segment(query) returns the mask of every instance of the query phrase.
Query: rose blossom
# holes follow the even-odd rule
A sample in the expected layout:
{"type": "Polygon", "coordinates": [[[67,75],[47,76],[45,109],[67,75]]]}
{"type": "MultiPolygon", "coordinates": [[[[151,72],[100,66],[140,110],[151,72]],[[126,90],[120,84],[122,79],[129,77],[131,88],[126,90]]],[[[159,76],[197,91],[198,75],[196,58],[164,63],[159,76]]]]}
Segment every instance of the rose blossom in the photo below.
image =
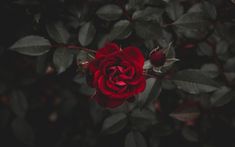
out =
{"type": "Polygon", "coordinates": [[[95,59],[89,63],[88,68],[89,73],[92,77],[87,79],[92,81],[90,81],[91,86],[97,89],[94,99],[100,104],[106,107],[112,108],[120,105],[126,101],[134,100],[133,99],[135,95],[141,92],[145,89],[146,82],[143,73],[144,58],[141,52],[138,48],[134,47],[129,47],[122,49],[117,45],[113,43],[104,45],[104,47],[98,50],[95,56],[95,59]]]}

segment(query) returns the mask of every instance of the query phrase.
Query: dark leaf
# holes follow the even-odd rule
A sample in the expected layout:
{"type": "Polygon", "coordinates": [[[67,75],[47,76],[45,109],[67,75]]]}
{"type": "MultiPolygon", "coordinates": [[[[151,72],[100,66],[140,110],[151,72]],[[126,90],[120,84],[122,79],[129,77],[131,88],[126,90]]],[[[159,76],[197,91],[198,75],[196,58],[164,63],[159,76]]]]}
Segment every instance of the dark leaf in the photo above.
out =
{"type": "Polygon", "coordinates": [[[22,118],[16,118],[16,120],[15,118],[11,124],[12,130],[16,138],[23,143],[29,145],[33,145],[34,141],[34,133],[31,126],[22,118]]]}
{"type": "Polygon", "coordinates": [[[14,113],[19,117],[24,117],[28,109],[28,103],[26,97],[23,92],[19,90],[16,90],[12,92],[11,95],[11,108],[14,113]]]}
{"type": "Polygon", "coordinates": [[[68,43],[68,41],[70,37],[70,35],[68,31],[62,22],[59,21],[59,22],[50,23],[46,25],[46,27],[50,37],[58,43],[68,43]]]}
{"type": "Polygon", "coordinates": [[[0,129],[2,129],[6,128],[9,122],[11,117],[11,113],[10,113],[9,109],[5,108],[1,108],[3,109],[0,109],[0,119],[1,117],[0,122],[0,129]]]}
{"type": "Polygon", "coordinates": [[[84,24],[80,29],[78,39],[80,43],[82,46],[86,46],[90,44],[94,38],[96,31],[95,26],[90,22],[88,22],[84,24]]]}
{"type": "Polygon", "coordinates": [[[233,99],[234,99],[235,95],[235,92],[229,88],[224,86],[225,87],[222,87],[216,91],[212,94],[210,99],[211,103],[211,105],[216,107],[220,107],[228,103],[233,99]]]}
{"type": "Polygon", "coordinates": [[[58,73],[62,73],[63,72],[72,64],[74,55],[67,49],[65,48],[60,48],[56,49],[56,50],[53,56],[53,62],[56,68],[58,73]]]}
{"type": "Polygon", "coordinates": [[[147,147],[147,144],[145,139],[143,135],[140,133],[136,131],[131,131],[133,132],[129,132],[126,136],[125,141],[125,147],[147,147]]]}
{"type": "Polygon", "coordinates": [[[132,29],[129,21],[127,20],[122,20],[118,21],[118,22],[114,24],[113,29],[112,27],[111,31],[108,36],[109,40],[112,41],[116,39],[124,39],[131,35],[132,29]]]}
{"type": "Polygon", "coordinates": [[[158,121],[156,117],[156,114],[153,112],[147,109],[136,109],[132,111],[130,115],[131,116],[130,120],[131,120],[132,125],[140,131],[145,131],[148,127],[157,123],[158,121]]]}
{"type": "Polygon", "coordinates": [[[218,89],[220,86],[219,84],[208,77],[200,71],[198,70],[190,69],[186,69],[188,70],[184,70],[180,71],[173,76],[173,80],[176,85],[178,89],[181,89],[191,94],[197,94],[201,93],[212,92],[218,89]]]}
{"type": "Polygon", "coordinates": [[[198,142],[199,137],[197,133],[197,132],[192,129],[188,127],[184,127],[182,131],[182,134],[186,140],[194,142],[198,142]]]}
{"type": "Polygon", "coordinates": [[[184,10],[183,6],[181,5],[179,1],[175,0],[173,1],[171,1],[166,9],[166,11],[170,18],[174,21],[176,20],[183,14],[184,10]]]}
{"type": "Polygon", "coordinates": [[[202,73],[211,78],[214,78],[218,76],[219,75],[219,71],[217,65],[210,63],[212,64],[205,64],[201,67],[201,71],[204,72],[202,73]]]}
{"type": "Polygon", "coordinates": [[[162,15],[163,11],[162,9],[156,8],[148,7],[143,10],[138,10],[133,13],[132,18],[133,20],[146,21],[155,21],[160,22],[160,19],[162,15]]]}
{"type": "Polygon", "coordinates": [[[38,56],[44,54],[49,51],[51,43],[50,45],[50,42],[48,40],[40,36],[36,36],[32,35],[31,36],[27,36],[22,38],[14,43],[10,48],[10,50],[13,50],[19,53],[26,55],[34,56],[38,56]]]}
{"type": "Polygon", "coordinates": [[[106,5],[98,9],[96,13],[100,18],[105,20],[110,21],[116,20],[120,18],[123,12],[121,8],[119,6],[111,4],[107,4],[109,5],[106,5]]]}
{"type": "Polygon", "coordinates": [[[177,20],[173,23],[173,25],[180,26],[180,27],[193,28],[198,28],[203,27],[208,24],[208,20],[206,20],[206,19],[203,14],[204,13],[196,12],[189,12],[191,13],[187,13],[183,15],[177,20]]]}
{"type": "Polygon", "coordinates": [[[162,35],[162,29],[158,23],[144,22],[136,22],[135,25],[135,30],[138,36],[143,39],[146,40],[156,39],[161,37],[162,35]]]}
{"type": "Polygon", "coordinates": [[[102,133],[103,132],[107,134],[111,134],[115,133],[119,131],[125,127],[127,123],[127,115],[123,113],[115,113],[117,114],[113,114],[105,119],[103,123],[102,129],[102,133]]]}
{"type": "Polygon", "coordinates": [[[152,103],[153,101],[157,99],[160,94],[162,89],[161,86],[161,81],[156,80],[156,78],[150,78],[146,80],[146,85],[145,89],[142,93],[138,94],[137,98],[140,106],[142,107],[152,103]]]}

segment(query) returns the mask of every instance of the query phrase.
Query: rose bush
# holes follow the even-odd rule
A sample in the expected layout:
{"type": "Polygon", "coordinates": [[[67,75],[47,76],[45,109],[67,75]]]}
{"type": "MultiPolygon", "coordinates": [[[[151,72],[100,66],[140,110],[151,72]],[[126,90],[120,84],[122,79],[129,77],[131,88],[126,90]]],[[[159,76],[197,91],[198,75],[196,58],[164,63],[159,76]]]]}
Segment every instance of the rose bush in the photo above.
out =
{"type": "Polygon", "coordinates": [[[127,100],[132,100],[133,96],[143,91],[145,88],[146,82],[143,73],[144,58],[141,52],[138,48],[134,47],[129,47],[122,49],[116,44],[112,43],[109,43],[102,48],[98,50],[93,61],[89,64],[88,68],[89,72],[92,76],[91,86],[97,89],[95,96],[93,98],[100,104],[106,107],[111,107],[109,108],[115,107],[120,105],[127,100]]]}

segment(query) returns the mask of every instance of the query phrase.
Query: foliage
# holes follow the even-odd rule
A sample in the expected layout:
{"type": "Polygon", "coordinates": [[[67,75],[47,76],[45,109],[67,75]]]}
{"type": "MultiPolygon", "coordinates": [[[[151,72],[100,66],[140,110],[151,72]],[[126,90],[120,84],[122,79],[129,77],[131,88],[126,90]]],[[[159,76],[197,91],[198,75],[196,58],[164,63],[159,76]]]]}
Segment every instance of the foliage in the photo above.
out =
{"type": "Polygon", "coordinates": [[[2,22],[1,21],[0,57],[0,145],[5,146],[47,146],[72,147],[76,146],[87,147],[111,146],[116,147],[155,147],[186,146],[209,147],[235,146],[235,113],[234,109],[235,103],[235,37],[234,33],[235,21],[235,0],[53,0],[49,1],[41,0],[2,0],[0,7],[2,22]],[[93,101],[96,90],[89,83],[92,77],[87,71],[88,64],[95,58],[96,51],[109,42],[114,42],[122,48],[133,46],[140,49],[145,58],[145,62],[143,68],[146,81],[146,86],[144,91],[135,95],[135,101],[127,101],[116,108],[106,108],[93,101]]]}

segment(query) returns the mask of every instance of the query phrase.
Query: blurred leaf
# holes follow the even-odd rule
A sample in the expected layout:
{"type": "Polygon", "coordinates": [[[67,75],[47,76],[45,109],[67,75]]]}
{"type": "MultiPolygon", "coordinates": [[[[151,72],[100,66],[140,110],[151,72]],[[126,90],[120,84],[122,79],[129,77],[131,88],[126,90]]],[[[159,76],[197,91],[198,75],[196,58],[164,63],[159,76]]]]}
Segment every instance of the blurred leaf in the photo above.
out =
{"type": "Polygon", "coordinates": [[[9,109],[5,108],[1,108],[0,111],[0,119],[1,117],[0,122],[0,129],[2,129],[6,128],[9,122],[11,117],[11,113],[10,113],[9,109]]]}
{"type": "Polygon", "coordinates": [[[167,136],[173,133],[174,130],[173,129],[171,126],[165,123],[161,123],[159,124],[155,124],[152,128],[151,130],[154,137],[163,136],[167,136]]]}
{"type": "Polygon", "coordinates": [[[199,117],[200,113],[199,106],[198,102],[196,102],[192,100],[187,100],[185,101],[178,105],[178,106],[175,111],[170,114],[170,116],[178,120],[185,122],[193,121],[197,118],[199,117]]]}
{"type": "Polygon", "coordinates": [[[226,41],[222,40],[218,42],[216,46],[216,53],[220,56],[226,54],[228,51],[229,45],[226,41]]]}
{"type": "Polygon", "coordinates": [[[59,91],[59,96],[61,97],[63,101],[62,100],[61,108],[58,110],[60,111],[62,115],[67,116],[71,114],[71,113],[74,109],[78,102],[77,97],[74,93],[67,89],[64,89],[66,90],[62,90],[60,93],[59,91]]]}
{"type": "Polygon", "coordinates": [[[15,118],[11,124],[12,130],[16,138],[23,143],[27,145],[31,145],[31,147],[34,143],[34,133],[31,126],[22,118],[16,118],[16,120],[15,118]]]}
{"type": "Polygon", "coordinates": [[[125,147],[147,147],[147,144],[145,139],[143,135],[140,133],[136,131],[131,131],[133,132],[129,132],[126,136],[125,141],[125,147]]]}
{"type": "Polygon", "coordinates": [[[13,3],[21,5],[39,5],[40,4],[38,0],[17,0],[13,2],[13,3]]]}
{"type": "Polygon", "coordinates": [[[183,15],[177,20],[173,23],[173,25],[187,27],[194,28],[198,28],[204,25],[208,24],[208,20],[206,20],[203,14],[198,12],[190,12],[192,13],[187,13],[183,15]]]}
{"type": "Polygon", "coordinates": [[[10,105],[13,112],[19,117],[24,117],[28,109],[28,103],[26,97],[23,92],[19,90],[16,90],[12,92],[11,95],[11,103],[10,105]]]}
{"type": "Polygon", "coordinates": [[[201,71],[204,72],[202,73],[211,78],[214,78],[218,76],[219,75],[219,71],[217,65],[216,65],[212,63],[210,64],[205,64],[201,67],[201,71]]]}
{"type": "Polygon", "coordinates": [[[182,14],[183,16],[184,10],[184,9],[182,5],[181,5],[179,1],[175,0],[173,1],[172,1],[169,3],[167,9],[166,7],[166,11],[170,18],[174,21],[178,19],[182,14]]]}
{"type": "Polygon", "coordinates": [[[90,44],[94,38],[96,31],[95,26],[90,22],[88,22],[84,24],[80,29],[78,39],[82,46],[86,46],[90,44]]]}
{"type": "Polygon", "coordinates": [[[157,8],[148,7],[143,10],[138,10],[133,13],[132,18],[133,20],[146,21],[155,21],[160,22],[160,19],[163,13],[163,11],[164,10],[157,8]]]}
{"type": "Polygon", "coordinates": [[[127,20],[121,20],[117,22],[116,22],[110,32],[108,36],[109,40],[112,41],[116,39],[125,39],[130,36],[130,35],[132,32],[131,26],[129,21],[127,20]]]}
{"type": "MultiPolygon", "coordinates": [[[[172,34],[166,31],[167,30],[162,30],[162,36],[158,38],[157,39],[157,40],[159,44],[162,48],[168,48],[170,43],[172,42],[172,34]]],[[[171,56],[169,57],[174,57],[172,56],[171,56]]],[[[168,54],[167,56],[169,56],[168,54]]],[[[175,55],[174,56],[175,58],[175,55]]]]}
{"type": "Polygon", "coordinates": [[[38,74],[43,74],[41,75],[45,74],[47,66],[47,64],[48,54],[44,54],[40,56],[38,56],[36,66],[36,70],[38,74]]]}
{"type": "Polygon", "coordinates": [[[220,87],[218,83],[214,81],[201,72],[202,71],[191,69],[186,69],[188,70],[184,70],[180,71],[173,76],[173,81],[177,86],[178,89],[181,89],[191,94],[196,94],[210,92],[217,90],[220,87]]]}
{"type": "Polygon", "coordinates": [[[117,114],[113,114],[105,119],[103,123],[102,129],[102,133],[103,132],[107,134],[111,134],[115,133],[119,131],[125,127],[127,123],[127,115],[123,113],[115,113],[117,114]]]}
{"type": "Polygon", "coordinates": [[[109,4],[107,5],[106,5],[98,9],[96,13],[100,18],[105,20],[110,21],[116,20],[120,18],[123,12],[121,8],[118,6],[113,4],[109,4]]]}
{"type": "Polygon", "coordinates": [[[63,72],[72,64],[73,60],[73,54],[65,48],[59,48],[54,52],[53,59],[53,63],[54,63],[58,73],[62,73],[63,72]]]}
{"type": "Polygon", "coordinates": [[[144,91],[137,95],[137,99],[139,103],[140,107],[143,107],[147,105],[152,103],[153,101],[157,99],[160,94],[162,89],[161,86],[161,81],[156,80],[156,78],[150,78],[146,80],[146,86],[144,91]]]}
{"type": "Polygon", "coordinates": [[[90,104],[90,114],[94,124],[96,124],[100,123],[103,119],[106,113],[105,114],[105,109],[98,104],[97,102],[93,101],[91,101],[90,104]]]}
{"type": "Polygon", "coordinates": [[[198,44],[198,46],[197,51],[198,55],[202,56],[206,55],[207,56],[212,56],[213,54],[213,50],[211,46],[204,42],[202,42],[198,44]]]}
{"type": "Polygon", "coordinates": [[[68,43],[69,38],[70,40],[70,35],[68,31],[64,25],[61,21],[57,21],[59,22],[50,23],[46,25],[46,28],[49,35],[52,39],[58,43],[64,43],[64,44],[68,43]]]}
{"type": "Polygon", "coordinates": [[[83,83],[79,89],[79,91],[82,95],[83,94],[87,96],[91,96],[95,94],[96,90],[96,89],[89,86],[88,84],[84,83],[84,85],[83,83]]]}
{"type": "Polygon", "coordinates": [[[216,107],[220,107],[228,103],[233,99],[234,99],[235,95],[235,91],[234,91],[227,87],[224,86],[222,87],[213,93],[210,98],[211,104],[211,105],[216,107]]]}
{"type": "Polygon", "coordinates": [[[144,131],[150,126],[158,122],[157,117],[156,119],[156,114],[153,112],[147,109],[136,109],[132,111],[130,115],[130,119],[133,127],[136,128],[140,131],[144,131]]]}
{"type": "Polygon", "coordinates": [[[230,72],[234,72],[235,70],[235,57],[231,57],[233,58],[228,59],[225,64],[224,67],[226,71],[230,72]]]}
{"type": "Polygon", "coordinates": [[[38,56],[44,54],[49,51],[51,43],[50,45],[50,42],[48,40],[40,36],[37,36],[31,35],[22,38],[15,42],[10,48],[10,50],[13,50],[19,53],[26,55],[34,56],[38,56]]]}
{"type": "Polygon", "coordinates": [[[217,15],[216,7],[211,3],[206,1],[202,1],[204,2],[198,3],[196,4],[191,7],[188,11],[189,12],[201,12],[205,14],[206,17],[207,15],[207,17],[212,19],[216,19],[217,15]]]}
{"type": "Polygon", "coordinates": [[[199,138],[198,134],[197,133],[197,132],[192,129],[188,127],[184,127],[182,130],[182,134],[185,139],[189,141],[196,142],[198,142],[199,138]]]}
{"type": "Polygon", "coordinates": [[[136,22],[135,25],[135,30],[138,36],[143,39],[146,40],[156,39],[161,37],[162,35],[162,29],[158,23],[144,22],[136,22]]]}
{"type": "Polygon", "coordinates": [[[140,7],[142,7],[145,3],[145,2],[149,0],[128,0],[128,5],[132,10],[133,8],[138,9],[140,7]]]}

